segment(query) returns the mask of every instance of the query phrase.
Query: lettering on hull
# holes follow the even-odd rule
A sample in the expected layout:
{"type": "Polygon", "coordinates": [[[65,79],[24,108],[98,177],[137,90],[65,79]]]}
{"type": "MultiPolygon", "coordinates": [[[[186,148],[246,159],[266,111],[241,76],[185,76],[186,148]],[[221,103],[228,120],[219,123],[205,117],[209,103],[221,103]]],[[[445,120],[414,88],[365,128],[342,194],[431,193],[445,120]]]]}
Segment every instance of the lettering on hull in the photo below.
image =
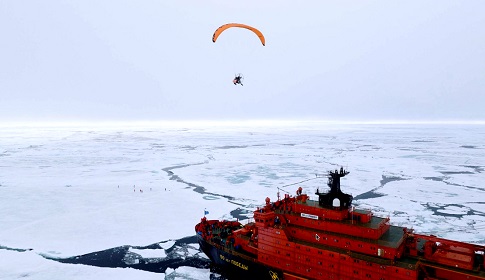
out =
{"type": "Polygon", "coordinates": [[[221,260],[231,264],[244,270],[248,270],[248,266],[241,263],[232,259],[228,258],[227,258],[223,255],[221,255],[219,256],[221,260]]]}
{"type": "Polygon", "coordinates": [[[308,218],[316,220],[318,220],[318,216],[310,214],[305,213],[301,213],[301,217],[308,218]]]}

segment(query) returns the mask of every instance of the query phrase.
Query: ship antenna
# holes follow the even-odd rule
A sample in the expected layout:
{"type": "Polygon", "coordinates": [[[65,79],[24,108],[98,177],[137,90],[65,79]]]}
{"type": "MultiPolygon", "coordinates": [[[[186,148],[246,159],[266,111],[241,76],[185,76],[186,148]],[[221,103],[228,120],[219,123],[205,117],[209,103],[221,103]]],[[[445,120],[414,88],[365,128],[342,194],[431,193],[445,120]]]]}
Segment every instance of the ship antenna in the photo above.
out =
{"type": "MultiPolygon", "coordinates": [[[[282,191],[288,194],[289,194],[291,193],[287,191],[283,189],[282,189],[279,187],[277,187],[278,191],[282,191]]],[[[278,196],[279,198],[279,193],[278,196]]]]}
{"type": "Polygon", "coordinates": [[[281,186],[281,188],[287,187],[290,186],[299,184],[305,182],[316,179],[320,179],[322,177],[316,176],[315,178],[311,178],[303,180],[298,182],[285,185],[281,186]]]}

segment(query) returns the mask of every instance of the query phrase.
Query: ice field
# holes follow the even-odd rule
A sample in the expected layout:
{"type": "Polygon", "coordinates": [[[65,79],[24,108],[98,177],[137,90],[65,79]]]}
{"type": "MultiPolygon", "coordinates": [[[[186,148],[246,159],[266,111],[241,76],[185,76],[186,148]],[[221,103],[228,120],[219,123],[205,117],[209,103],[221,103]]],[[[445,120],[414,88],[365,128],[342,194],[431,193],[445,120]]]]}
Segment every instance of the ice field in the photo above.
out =
{"type": "Polygon", "coordinates": [[[212,279],[217,276],[210,272],[207,258],[200,252],[194,238],[194,227],[206,210],[210,219],[244,219],[268,197],[275,201],[279,187],[281,195],[286,191],[293,195],[299,186],[312,197],[317,189],[326,190],[326,179],[315,176],[342,166],[351,173],[342,180],[342,190],[353,195],[355,207],[372,209],[377,216],[390,216],[392,224],[414,228],[416,232],[432,234],[449,239],[485,244],[485,125],[475,124],[336,124],[304,122],[300,123],[195,124],[183,123],[110,125],[92,124],[37,126],[0,126],[0,279],[212,279]]]}

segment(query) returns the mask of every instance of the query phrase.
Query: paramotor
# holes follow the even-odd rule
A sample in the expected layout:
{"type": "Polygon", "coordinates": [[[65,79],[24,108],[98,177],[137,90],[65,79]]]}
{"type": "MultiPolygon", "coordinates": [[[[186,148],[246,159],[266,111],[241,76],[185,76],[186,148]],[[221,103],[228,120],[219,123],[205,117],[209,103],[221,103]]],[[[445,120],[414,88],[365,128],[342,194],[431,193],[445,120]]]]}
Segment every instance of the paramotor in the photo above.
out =
{"type": "Polygon", "coordinates": [[[239,85],[243,86],[242,82],[244,78],[242,74],[240,73],[238,74],[236,74],[234,79],[233,80],[234,85],[241,84],[239,85]]]}

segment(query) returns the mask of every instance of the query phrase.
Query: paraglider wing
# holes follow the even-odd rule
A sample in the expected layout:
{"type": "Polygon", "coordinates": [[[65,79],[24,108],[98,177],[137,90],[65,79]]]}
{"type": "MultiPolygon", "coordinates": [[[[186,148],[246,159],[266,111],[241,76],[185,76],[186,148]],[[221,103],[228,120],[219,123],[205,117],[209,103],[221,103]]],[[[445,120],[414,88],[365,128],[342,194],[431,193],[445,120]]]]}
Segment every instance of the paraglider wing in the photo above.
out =
{"type": "Polygon", "coordinates": [[[220,34],[227,29],[230,28],[234,27],[245,28],[252,31],[253,32],[258,36],[264,47],[265,45],[265,39],[263,34],[257,29],[248,25],[235,23],[228,23],[230,24],[225,24],[219,27],[214,33],[212,39],[213,42],[215,43],[220,34]]]}

